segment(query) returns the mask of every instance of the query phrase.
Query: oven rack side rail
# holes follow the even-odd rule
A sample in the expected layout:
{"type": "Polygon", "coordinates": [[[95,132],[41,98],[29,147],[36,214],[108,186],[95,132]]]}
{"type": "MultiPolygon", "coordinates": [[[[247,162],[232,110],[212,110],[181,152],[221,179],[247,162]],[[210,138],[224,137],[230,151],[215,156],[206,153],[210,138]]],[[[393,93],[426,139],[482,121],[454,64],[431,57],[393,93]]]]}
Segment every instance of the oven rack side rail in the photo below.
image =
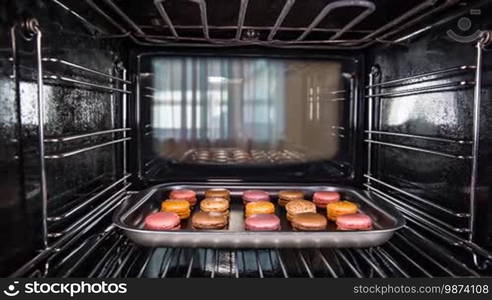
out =
{"type": "Polygon", "coordinates": [[[376,81],[381,78],[381,71],[378,66],[373,66],[369,75],[369,82],[366,87],[367,91],[366,99],[368,107],[366,136],[364,140],[367,145],[367,162],[364,186],[383,200],[395,205],[404,214],[406,219],[416,226],[444,240],[449,244],[463,248],[471,254],[475,267],[481,270],[485,270],[492,265],[492,252],[476,244],[476,237],[477,227],[476,222],[477,206],[478,154],[480,135],[480,107],[481,101],[483,62],[482,53],[487,46],[491,44],[492,32],[482,31],[476,45],[476,64],[456,66],[381,82],[376,81]],[[456,211],[419,196],[382,179],[373,170],[374,145],[424,153],[467,162],[471,167],[469,187],[469,211],[456,211]],[[374,116],[375,103],[386,97],[396,97],[463,89],[473,88],[473,104],[472,137],[468,139],[456,139],[377,130],[373,126],[378,123],[374,116]],[[467,219],[468,227],[457,227],[430,215],[400,199],[406,197],[453,217],[467,219]],[[384,137],[392,137],[403,138],[407,141],[423,140],[438,144],[440,148],[447,149],[449,145],[456,145],[464,148],[463,152],[453,153],[432,149],[413,146],[399,142],[388,142],[382,139],[384,137]],[[434,80],[438,80],[444,76],[467,74],[473,73],[473,79],[442,84],[425,85],[416,88],[382,92],[379,90],[418,84],[434,80]],[[394,197],[384,190],[388,190],[399,195],[394,197]],[[466,238],[461,237],[462,233],[467,234],[466,238]]]}
{"type": "MultiPolygon", "coordinates": [[[[11,60],[14,66],[18,63],[15,54],[16,38],[22,38],[33,43],[35,48],[37,96],[38,142],[37,140],[40,180],[40,187],[42,214],[42,241],[43,251],[50,252],[55,250],[60,245],[59,241],[71,236],[84,229],[80,225],[91,220],[100,214],[98,210],[107,208],[127,192],[132,183],[127,183],[133,174],[127,172],[127,142],[133,139],[128,135],[129,129],[127,122],[128,93],[128,85],[132,83],[127,78],[127,70],[117,64],[114,71],[121,73],[120,77],[97,70],[63,59],[52,57],[42,57],[42,28],[36,19],[29,19],[15,25],[11,29],[12,47],[14,55],[11,60]],[[112,114],[111,129],[55,137],[45,135],[45,120],[46,120],[44,87],[46,78],[45,69],[52,65],[57,65],[67,70],[93,75],[105,80],[106,84],[98,83],[76,79],[62,75],[49,75],[50,79],[61,78],[78,86],[88,86],[98,91],[103,90],[110,93],[109,100],[113,102],[117,101],[116,94],[118,94],[121,105],[121,127],[116,127],[115,114],[112,114]],[[63,159],[83,153],[122,144],[122,175],[116,174],[116,168],[113,164],[112,177],[110,183],[103,183],[84,196],[80,197],[73,203],[59,207],[51,212],[52,208],[49,204],[47,172],[47,165],[50,161],[63,159]],[[57,145],[57,149],[70,146],[70,150],[53,153],[46,153],[47,145],[57,145]],[[71,143],[75,141],[77,142],[84,141],[83,146],[73,147],[71,143]],[[85,215],[74,220],[73,216],[85,211],[85,215]],[[93,143],[92,138],[103,138],[102,142],[93,143]],[[25,36],[26,32],[31,36],[25,36]],[[88,210],[93,205],[93,209],[88,210]]],[[[113,148],[112,157],[116,159],[116,148],[113,148]]],[[[14,73],[14,80],[19,80],[17,73],[14,73]]],[[[53,194],[51,198],[57,198],[53,194]]],[[[115,109],[113,104],[111,109],[115,109]]]]}

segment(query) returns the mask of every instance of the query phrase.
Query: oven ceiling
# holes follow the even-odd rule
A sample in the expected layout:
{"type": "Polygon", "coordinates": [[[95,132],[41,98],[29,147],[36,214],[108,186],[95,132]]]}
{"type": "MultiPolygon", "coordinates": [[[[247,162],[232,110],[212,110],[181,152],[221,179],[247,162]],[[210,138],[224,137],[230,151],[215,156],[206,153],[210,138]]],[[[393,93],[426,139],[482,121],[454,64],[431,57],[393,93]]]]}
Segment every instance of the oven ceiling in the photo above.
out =
{"type": "MultiPolygon", "coordinates": [[[[120,34],[128,36],[135,42],[142,45],[185,46],[210,46],[215,47],[228,46],[257,45],[273,47],[294,48],[361,49],[377,43],[393,43],[413,32],[424,28],[432,22],[438,21],[437,17],[460,8],[465,12],[463,0],[408,0],[404,1],[384,0],[270,0],[143,0],[139,1],[129,0],[50,0],[86,21],[94,31],[100,34],[120,34]]],[[[472,4],[482,1],[467,1],[472,4]]]]}

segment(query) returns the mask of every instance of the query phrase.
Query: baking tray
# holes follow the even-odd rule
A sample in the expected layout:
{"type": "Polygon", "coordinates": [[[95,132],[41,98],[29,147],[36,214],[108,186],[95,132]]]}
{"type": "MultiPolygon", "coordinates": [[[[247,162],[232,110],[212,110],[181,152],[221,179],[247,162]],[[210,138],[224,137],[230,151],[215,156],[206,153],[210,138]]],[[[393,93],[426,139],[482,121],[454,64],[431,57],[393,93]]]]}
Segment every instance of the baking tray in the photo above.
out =
{"type": "MultiPolygon", "coordinates": [[[[158,185],[133,195],[123,202],[114,215],[113,222],[134,242],[143,246],[156,247],[200,247],[223,248],[295,248],[318,247],[367,247],[380,245],[389,240],[395,231],[404,226],[404,218],[394,207],[387,203],[377,199],[369,192],[343,186],[323,185],[241,184],[221,184],[174,183],[158,185]],[[304,191],[307,199],[311,199],[313,192],[323,190],[340,192],[344,199],[352,201],[358,204],[361,211],[372,217],[374,224],[374,229],[369,231],[337,231],[334,224],[330,221],[327,229],[323,231],[293,231],[285,216],[285,209],[276,204],[276,212],[281,220],[281,231],[245,231],[244,226],[243,206],[241,196],[242,192],[249,189],[259,189],[269,192],[273,202],[277,203],[277,191],[287,189],[295,189],[304,191]],[[183,222],[181,231],[157,231],[147,230],[143,228],[144,219],[147,215],[160,209],[161,202],[166,199],[170,191],[177,189],[191,189],[196,192],[199,201],[204,198],[204,191],[211,188],[225,188],[231,191],[230,218],[228,228],[220,230],[194,230],[191,226],[191,218],[183,222]]],[[[199,211],[198,202],[193,211],[199,211]]]]}

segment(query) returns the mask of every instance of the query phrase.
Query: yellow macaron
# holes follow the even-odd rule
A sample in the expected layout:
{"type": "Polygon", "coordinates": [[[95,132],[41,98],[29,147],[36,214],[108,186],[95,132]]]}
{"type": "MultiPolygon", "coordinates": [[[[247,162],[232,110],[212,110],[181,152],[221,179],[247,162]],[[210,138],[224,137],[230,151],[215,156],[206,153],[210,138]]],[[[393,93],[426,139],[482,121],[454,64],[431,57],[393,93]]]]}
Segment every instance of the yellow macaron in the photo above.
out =
{"type": "Polygon", "coordinates": [[[245,217],[248,217],[257,214],[274,214],[275,212],[275,208],[274,204],[268,201],[259,201],[255,202],[250,202],[246,204],[245,211],[245,217]]]}
{"type": "Polygon", "coordinates": [[[338,201],[336,202],[330,203],[326,205],[328,219],[332,221],[336,221],[336,218],[340,216],[349,214],[353,214],[357,213],[358,209],[358,207],[355,203],[348,201],[338,201]]]}
{"type": "Polygon", "coordinates": [[[164,201],[163,201],[161,205],[161,211],[166,212],[173,212],[177,214],[180,218],[181,219],[186,219],[190,217],[191,211],[190,207],[190,203],[186,200],[169,199],[164,201]]]}

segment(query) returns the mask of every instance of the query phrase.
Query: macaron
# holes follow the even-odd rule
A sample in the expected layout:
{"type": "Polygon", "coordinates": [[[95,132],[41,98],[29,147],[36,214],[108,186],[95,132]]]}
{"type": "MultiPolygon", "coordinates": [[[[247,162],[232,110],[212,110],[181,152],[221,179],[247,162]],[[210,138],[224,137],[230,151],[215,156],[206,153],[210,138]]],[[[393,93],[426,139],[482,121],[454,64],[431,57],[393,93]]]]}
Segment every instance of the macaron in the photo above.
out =
{"type": "Polygon", "coordinates": [[[221,213],[227,216],[228,216],[229,212],[228,213],[229,205],[229,201],[223,198],[206,198],[200,202],[200,210],[204,212],[212,212],[221,213]]]}
{"type": "Polygon", "coordinates": [[[336,221],[337,217],[344,215],[357,213],[358,209],[358,207],[355,203],[348,201],[339,201],[331,203],[330,203],[326,205],[327,212],[327,216],[329,220],[336,221]]]}
{"type": "Polygon", "coordinates": [[[255,214],[245,219],[245,229],[252,231],[271,231],[280,230],[280,221],[279,217],[273,214],[255,214]]]}
{"type": "Polygon", "coordinates": [[[323,215],[316,213],[310,212],[302,213],[294,215],[291,223],[294,230],[310,231],[314,231],[325,230],[327,226],[327,219],[323,215]]]}
{"type": "Polygon", "coordinates": [[[336,221],[337,229],[340,230],[371,230],[373,226],[373,222],[371,218],[367,215],[362,213],[352,214],[344,215],[337,217],[336,221]]]}
{"type": "Polygon", "coordinates": [[[192,227],[195,229],[221,229],[225,228],[228,223],[228,218],[221,213],[207,212],[199,211],[201,212],[194,213],[192,217],[192,227]]]}
{"type": "Polygon", "coordinates": [[[296,200],[300,200],[304,199],[304,194],[302,191],[296,190],[283,190],[278,192],[278,202],[280,206],[285,206],[289,201],[296,200]]]}
{"type": "Polygon", "coordinates": [[[245,204],[249,202],[268,201],[270,201],[270,197],[268,193],[264,191],[258,190],[247,190],[243,193],[242,197],[244,205],[245,204]]]}
{"type": "Polygon", "coordinates": [[[209,189],[205,191],[205,198],[223,198],[229,200],[230,200],[230,191],[226,189],[209,189]]]}
{"type": "Polygon", "coordinates": [[[176,230],[180,229],[180,217],[176,213],[170,212],[157,212],[149,215],[145,218],[144,223],[144,228],[151,230],[176,230]]]}
{"type": "Polygon", "coordinates": [[[293,200],[288,202],[285,206],[286,212],[287,210],[287,219],[291,222],[294,215],[301,213],[305,213],[309,212],[316,213],[316,206],[313,202],[305,200],[293,200]]]}
{"type": "Polygon", "coordinates": [[[161,205],[161,211],[166,212],[172,212],[177,214],[180,218],[181,219],[185,219],[189,218],[191,213],[190,204],[188,201],[184,200],[177,200],[170,199],[163,201],[161,205]]]}
{"type": "Polygon", "coordinates": [[[256,214],[274,214],[275,212],[275,208],[274,204],[268,201],[259,201],[255,202],[249,202],[246,204],[245,211],[245,216],[246,218],[256,214]]]}
{"type": "Polygon", "coordinates": [[[340,201],[340,193],[336,192],[328,191],[318,191],[313,194],[313,202],[317,207],[322,208],[326,208],[327,204],[335,202],[340,201]]]}
{"type": "Polygon", "coordinates": [[[185,189],[177,189],[170,192],[169,199],[181,200],[185,200],[189,202],[191,206],[195,205],[197,201],[196,194],[193,190],[185,189]]]}

